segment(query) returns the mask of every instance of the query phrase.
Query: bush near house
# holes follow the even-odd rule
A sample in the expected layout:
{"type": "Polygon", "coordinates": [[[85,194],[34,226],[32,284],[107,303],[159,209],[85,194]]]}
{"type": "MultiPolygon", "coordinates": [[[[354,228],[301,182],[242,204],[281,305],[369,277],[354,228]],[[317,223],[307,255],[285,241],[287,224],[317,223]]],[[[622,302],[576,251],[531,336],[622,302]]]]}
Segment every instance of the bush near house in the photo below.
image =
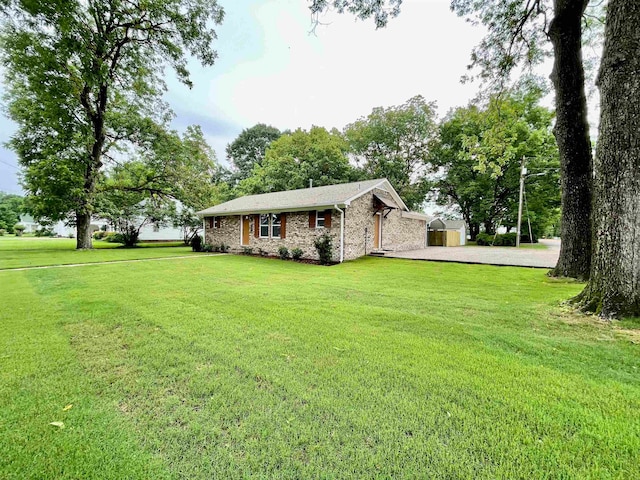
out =
{"type": "Polygon", "coordinates": [[[16,236],[22,236],[22,235],[26,228],[24,225],[20,224],[16,224],[13,228],[14,231],[16,236]]]}
{"type": "Polygon", "coordinates": [[[291,255],[294,261],[296,261],[300,260],[303,254],[303,253],[302,249],[298,248],[295,248],[291,250],[291,255]]]}
{"type": "Polygon", "coordinates": [[[191,240],[190,245],[192,249],[192,251],[197,252],[201,252],[202,250],[203,244],[203,240],[201,236],[199,235],[195,235],[191,240]]]}
{"type": "Polygon", "coordinates": [[[285,260],[287,260],[290,256],[290,254],[288,248],[284,246],[280,246],[278,249],[278,252],[280,259],[285,260]]]}
{"type": "Polygon", "coordinates": [[[122,234],[120,233],[115,232],[111,232],[109,233],[103,237],[103,240],[110,243],[117,243],[124,244],[125,242],[122,234]]]}
{"type": "Polygon", "coordinates": [[[314,245],[317,251],[319,258],[320,264],[327,265],[331,263],[332,259],[333,252],[333,248],[332,237],[328,233],[324,233],[324,234],[318,237],[314,241],[314,245]]]}
{"type": "Polygon", "coordinates": [[[43,228],[38,229],[34,232],[34,236],[39,237],[52,237],[56,236],[56,233],[50,228],[43,227],[43,228]]]}

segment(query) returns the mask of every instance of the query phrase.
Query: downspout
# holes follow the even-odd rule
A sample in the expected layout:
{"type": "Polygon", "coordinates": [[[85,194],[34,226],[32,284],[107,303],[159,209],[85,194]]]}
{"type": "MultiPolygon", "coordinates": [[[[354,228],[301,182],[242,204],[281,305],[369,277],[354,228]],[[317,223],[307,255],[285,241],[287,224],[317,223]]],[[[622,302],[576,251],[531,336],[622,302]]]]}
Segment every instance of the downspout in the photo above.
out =
{"type": "Polygon", "coordinates": [[[344,259],[344,211],[339,208],[337,204],[333,206],[335,207],[334,208],[341,213],[340,228],[340,263],[343,263],[344,259]]]}

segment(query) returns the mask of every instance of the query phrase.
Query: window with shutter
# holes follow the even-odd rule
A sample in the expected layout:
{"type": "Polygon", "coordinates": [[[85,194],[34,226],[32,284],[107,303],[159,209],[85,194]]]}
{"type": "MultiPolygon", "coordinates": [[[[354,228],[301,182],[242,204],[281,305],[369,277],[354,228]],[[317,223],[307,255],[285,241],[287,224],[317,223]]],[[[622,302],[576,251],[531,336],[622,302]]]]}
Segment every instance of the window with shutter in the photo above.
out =
{"type": "Polygon", "coordinates": [[[330,210],[328,210],[324,212],[324,224],[325,228],[331,228],[332,215],[332,211],[330,210]]]}
{"type": "Polygon", "coordinates": [[[315,228],[324,228],[325,226],[325,217],[324,212],[320,211],[316,211],[315,214],[316,221],[315,224],[315,228]]]}

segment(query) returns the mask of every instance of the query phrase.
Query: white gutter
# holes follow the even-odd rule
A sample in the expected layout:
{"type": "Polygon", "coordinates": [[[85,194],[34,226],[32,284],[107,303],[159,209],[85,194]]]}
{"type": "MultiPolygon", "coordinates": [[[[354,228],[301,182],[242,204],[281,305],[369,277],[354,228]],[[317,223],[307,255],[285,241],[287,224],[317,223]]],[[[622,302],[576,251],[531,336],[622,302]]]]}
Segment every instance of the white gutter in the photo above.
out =
{"type": "Polygon", "coordinates": [[[343,263],[344,259],[344,211],[339,208],[337,204],[333,207],[341,213],[340,228],[340,263],[343,263]]]}

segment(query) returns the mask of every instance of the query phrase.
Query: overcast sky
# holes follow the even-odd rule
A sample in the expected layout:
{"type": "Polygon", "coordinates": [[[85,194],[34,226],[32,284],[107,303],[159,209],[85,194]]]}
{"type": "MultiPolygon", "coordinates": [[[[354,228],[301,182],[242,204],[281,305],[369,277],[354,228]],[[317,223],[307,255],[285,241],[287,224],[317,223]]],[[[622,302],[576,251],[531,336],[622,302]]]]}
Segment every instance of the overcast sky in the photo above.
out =
{"type": "MultiPolygon", "coordinates": [[[[400,16],[390,22],[387,28],[376,31],[372,21],[357,21],[352,16],[330,13],[320,20],[324,23],[311,35],[311,22],[307,0],[219,0],[226,10],[225,22],[218,30],[217,50],[220,57],[213,67],[203,68],[191,61],[191,70],[194,87],[190,90],[177,82],[171,71],[167,69],[168,92],[166,98],[176,115],[173,126],[182,132],[189,124],[200,124],[221,161],[225,160],[224,148],[243,129],[260,122],[283,129],[308,128],[313,125],[340,128],[369,113],[374,107],[397,105],[418,94],[437,102],[440,117],[453,107],[466,105],[476,92],[478,84],[460,84],[459,78],[465,73],[471,49],[482,38],[483,30],[472,26],[449,10],[450,0],[404,0],[400,16]]],[[[20,193],[15,154],[0,147],[0,191],[20,193]]],[[[0,142],[5,142],[16,127],[6,117],[0,117],[0,142]]]]}

